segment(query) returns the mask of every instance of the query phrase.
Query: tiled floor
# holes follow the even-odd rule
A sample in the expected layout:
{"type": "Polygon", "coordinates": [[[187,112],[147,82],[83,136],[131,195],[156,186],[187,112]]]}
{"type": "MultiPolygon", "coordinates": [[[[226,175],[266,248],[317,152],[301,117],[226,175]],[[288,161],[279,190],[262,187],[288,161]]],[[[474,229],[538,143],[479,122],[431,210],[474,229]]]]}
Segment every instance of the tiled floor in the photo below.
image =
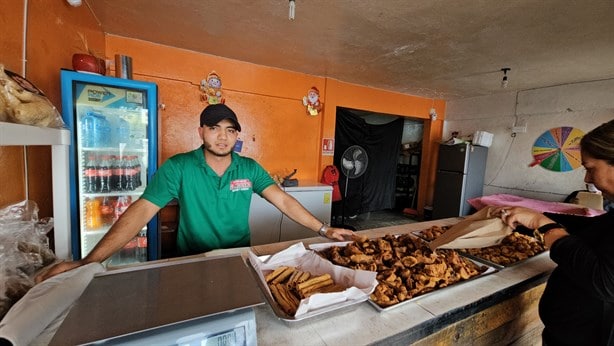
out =
{"type": "MultiPolygon", "coordinates": [[[[344,224],[352,227],[356,230],[362,230],[412,223],[421,221],[420,220],[404,215],[402,212],[394,210],[380,210],[357,215],[356,217],[351,218],[346,216],[344,224]]],[[[341,225],[341,217],[336,221],[341,225]]]]}

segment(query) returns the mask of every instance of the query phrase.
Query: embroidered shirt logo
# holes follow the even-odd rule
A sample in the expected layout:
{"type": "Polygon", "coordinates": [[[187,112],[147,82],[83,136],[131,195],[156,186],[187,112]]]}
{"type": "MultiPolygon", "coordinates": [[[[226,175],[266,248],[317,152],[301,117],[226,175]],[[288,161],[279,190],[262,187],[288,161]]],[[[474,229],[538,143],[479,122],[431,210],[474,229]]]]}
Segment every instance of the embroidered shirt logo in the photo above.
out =
{"type": "Polygon", "coordinates": [[[251,190],[252,186],[251,180],[247,179],[237,179],[239,180],[235,180],[231,181],[230,186],[230,190],[231,192],[240,191],[251,190]]]}

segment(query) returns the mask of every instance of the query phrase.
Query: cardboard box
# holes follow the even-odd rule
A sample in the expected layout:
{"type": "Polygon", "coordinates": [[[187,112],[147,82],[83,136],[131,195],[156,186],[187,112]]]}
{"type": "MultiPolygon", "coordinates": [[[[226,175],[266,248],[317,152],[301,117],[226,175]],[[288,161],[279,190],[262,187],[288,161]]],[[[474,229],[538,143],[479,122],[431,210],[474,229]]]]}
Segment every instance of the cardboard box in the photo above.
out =
{"type": "Polygon", "coordinates": [[[492,143],[493,139],[493,134],[488,132],[482,131],[476,131],[473,136],[472,144],[486,147],[490,147],[492,143]]]}

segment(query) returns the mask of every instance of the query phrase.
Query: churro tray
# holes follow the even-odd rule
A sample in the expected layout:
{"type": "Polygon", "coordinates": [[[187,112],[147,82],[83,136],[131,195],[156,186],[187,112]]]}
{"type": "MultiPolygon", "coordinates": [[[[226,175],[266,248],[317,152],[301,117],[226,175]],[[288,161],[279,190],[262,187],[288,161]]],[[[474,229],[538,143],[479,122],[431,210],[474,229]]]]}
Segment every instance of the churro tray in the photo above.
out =
{"type": "MultiPolygon", "coordinates": [[[[318,256],[312,251],[303,248],[298,251],[304,250],[306,254],[297,258],[291,256],[274,258],[270,255],[257,256],[250,251],[246,262],[257,282],[267,302],[277,317],[289,326],[295,326],[316,317],[320,318],[334,316],[357,308],[359,304],[367,300],[369,295],[376,286],[375,272],[358,271],[334,265],[318,256]],[[308,271],[317,275],[328,273],[332,275],[336,282],[343,282],[345,286],[349,286],[346,291],[341,292],[312,295],[309,299],[303,299],[296,316],[291,316],[284,311],[274,298],[264,277],[271,267],[279,265],[289,265],[301,270],[308,271]]],[[[279,253],[275,255],[286,255],[279,253]]]]}
{"type": "MultiPolygon", "coordinates": [[[[469,261],[479,268],[481,272],[467,279],[462,279],[459,281],[454,282],[445,287],[437,288],[427,292],[421,293],[416,293],[413,297],[388,306],[383,307],[374,301],[372,296],[370,297],[369,302],[377,311],[382,312],[387,311],[410,304],[424,297],[447,291],[451,287],[456,287],[465,283],[485,276],[497,272],[498,268],[492,266],[462,255],[458,251],[450,250],[443,250],[446,251],[454,252],[464,261],[469,261]]],[[[334,246],[343,247],[353,242],[340,242],[338,243],[331,243],[311,244],[310,248],[318,252],[321,252],[334,246]]],[[[416,238],[414,234],[409,234],[410,237],[416,238]]],[[[395,235],[394,237],[399,237],[399,235],[395,235]]]]}

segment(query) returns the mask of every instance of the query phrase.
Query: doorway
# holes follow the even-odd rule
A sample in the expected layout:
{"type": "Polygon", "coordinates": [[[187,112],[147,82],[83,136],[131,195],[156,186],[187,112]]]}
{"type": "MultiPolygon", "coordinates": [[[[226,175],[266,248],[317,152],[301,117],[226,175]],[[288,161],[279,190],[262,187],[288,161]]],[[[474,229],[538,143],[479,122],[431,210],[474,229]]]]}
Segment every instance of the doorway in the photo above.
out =
{"type": "MultiPolygon", "coordinates": [[[[403,212],[409,209],[415,209],[418,182],[423,121],[402,116],[348,108],[338,107],[335,134],[335,143],[334,164],[341,172],[339,182],[342,200],[333,204],[331,222],[335,225],[358,223],[368,224],[370,229],[381,220],[382,226],[388,226],[392,222],[411,222],[412,220],[403,212]],[[362,176],[350,179],[351,173],[346,176],[342,159],[345,150],[354,145],[358,145],[367,152],[369,158],[366,170],[362,176]]],[[[360,226],[354,228],[367,229],[360,226]]]]}

